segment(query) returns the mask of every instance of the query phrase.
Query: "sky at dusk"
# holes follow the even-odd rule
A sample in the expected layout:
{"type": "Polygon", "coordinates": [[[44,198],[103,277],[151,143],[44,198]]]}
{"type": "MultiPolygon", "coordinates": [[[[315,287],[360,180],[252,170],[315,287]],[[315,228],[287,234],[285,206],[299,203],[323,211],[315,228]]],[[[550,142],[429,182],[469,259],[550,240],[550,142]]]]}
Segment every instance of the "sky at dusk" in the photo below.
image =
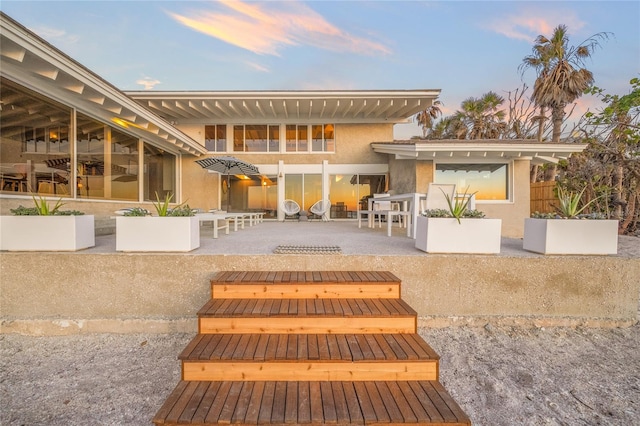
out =
{"type": "MultiPolygon", "coordinates": [[[[597,85],[613,94],[629,93],[629,79],[640,76],[640,1],[630,1],[252,1],[27,1],[1,0],[0,10],[122,90],[373,90],[440,89],[444,115],[453,113],[466,97],[478,97],[491,90],[503,96],[525,85],[533,86],[535,71],[530,69],[522,75],[518,69],[539,34],[550,36],[557,24],[567,25],[571,45],[577,45],[596,33],[607,32],[609,37],[585,64],[593,72],[597,85]]],[[[422,134],[417,123],[396,126],[396,140],[422,134]]],[[[600,106],[596,99],[584,95],[579,101],[574,116],[600,106]]]]}

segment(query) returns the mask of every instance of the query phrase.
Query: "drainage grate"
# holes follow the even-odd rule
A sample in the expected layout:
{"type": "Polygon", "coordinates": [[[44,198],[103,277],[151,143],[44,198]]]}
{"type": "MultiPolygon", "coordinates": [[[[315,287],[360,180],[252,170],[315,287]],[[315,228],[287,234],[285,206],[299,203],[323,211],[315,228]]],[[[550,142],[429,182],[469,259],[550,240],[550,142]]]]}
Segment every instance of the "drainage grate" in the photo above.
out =
{"type": "Polygon", "coordinates": [[[275,248],[274,253],[279,254],[341,254],[341,248],[338,246],[324,246],[290,245],[280,245],[275,248]]]}

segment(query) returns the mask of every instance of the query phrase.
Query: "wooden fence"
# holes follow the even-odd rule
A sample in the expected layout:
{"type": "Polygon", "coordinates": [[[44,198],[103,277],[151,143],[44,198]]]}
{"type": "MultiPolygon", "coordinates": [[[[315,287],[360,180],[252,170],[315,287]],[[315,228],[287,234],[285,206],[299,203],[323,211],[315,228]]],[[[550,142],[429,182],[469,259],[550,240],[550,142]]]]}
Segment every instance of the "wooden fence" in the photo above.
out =
{"type": "Polygon", "coordinates": [[[554,212],[552,205],[557,205],[557,198],[554,192],[556,185],[556,181],[549,181],[547,182],[538,182],[530,184],[530,209],[531,213],[537,211],[543,213],[550,212],[554,212]]]}

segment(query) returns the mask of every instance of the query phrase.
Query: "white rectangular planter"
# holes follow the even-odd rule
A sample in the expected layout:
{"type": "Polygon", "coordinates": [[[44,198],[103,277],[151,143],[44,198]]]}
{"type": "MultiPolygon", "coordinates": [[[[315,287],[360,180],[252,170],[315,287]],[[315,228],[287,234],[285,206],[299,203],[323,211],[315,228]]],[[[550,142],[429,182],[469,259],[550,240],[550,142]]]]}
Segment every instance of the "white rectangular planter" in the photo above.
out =
{"type": "Polygon", "coordinates": [[[195,217],[135,217],[117,216],[116,221],[116,251],[137,252],[187,252],[200,247],[200,240],[199,219],[195,217]]]}
{"type": "Polygon", "coordinates": [[[19,251],[75,251],[95,246],[95,228],[93,215],[47,216],[23,216],[0,216],[0,250],[19,251]]]}
{"type": "Polygon", "coordinates": [[[543,219],[525,218],[523,246],[524,250],[545,254],[562,254],[595,255],[617,254],[618,240],[618,220],[559,219],[543,219]]]}
{"type": "Polygon", "coordinates": [[[416,234],[415,247],[429,253],[457,253],[490,254],[499,253],[501,244],[501,219],[461,219],[461,224],[454,218],[431,218],[423,216],[418,216],[416,234]]]}

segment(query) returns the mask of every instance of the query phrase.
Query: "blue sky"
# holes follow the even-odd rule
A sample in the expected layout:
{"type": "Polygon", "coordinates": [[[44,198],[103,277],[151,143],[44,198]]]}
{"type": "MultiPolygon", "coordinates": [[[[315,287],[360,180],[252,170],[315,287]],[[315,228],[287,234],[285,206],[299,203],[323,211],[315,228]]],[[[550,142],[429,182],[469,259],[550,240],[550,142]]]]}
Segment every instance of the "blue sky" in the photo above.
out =
{"type": "MultiPolygon", "coordinates": [[[[559,23],[568,26],[571,44],[576,45],[598,32],[610,32],[611,36],[585,65],[594,73],[597,85],[612,93],[628,93],[630,79],[640,75],[640,2],[636,1],[325,1],[63,1],[24,1],[2,0],[1,10],[122,90],[362,90],[441,89],[441,101],[445,115],[454,112],[466,97],[478,97],[491,90],[505,96],[525,83],[532,87],[535,76],[533,69],[521,75],[517,68],[530,50],[537,35],[550,35],[559,23]]],[[[396,139],[422,134],[419,127],[412,123],[396,128],[396,139]]],[[[581,97],[574,116],[599,106],[595,98],[581,97]]]]}

